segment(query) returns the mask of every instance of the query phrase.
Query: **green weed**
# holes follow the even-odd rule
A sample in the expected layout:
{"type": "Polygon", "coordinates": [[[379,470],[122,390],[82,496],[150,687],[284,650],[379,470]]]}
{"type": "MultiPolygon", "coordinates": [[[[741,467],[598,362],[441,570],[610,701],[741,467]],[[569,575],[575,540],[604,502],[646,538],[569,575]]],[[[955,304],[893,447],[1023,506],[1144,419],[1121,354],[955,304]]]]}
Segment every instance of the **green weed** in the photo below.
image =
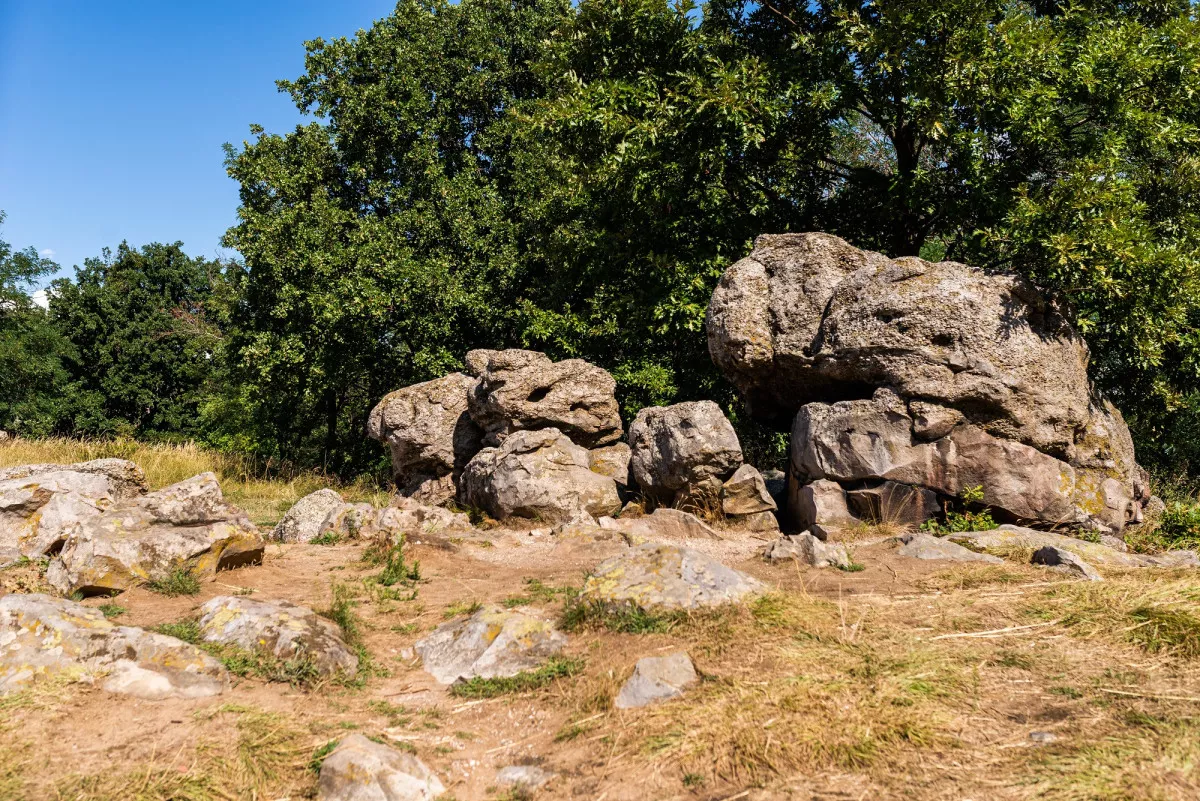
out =
{"type": "Polygon", "coordinates": [[[490,698],[499,696],[533,691],[544,687],[558,679],[574,676],[582,670],[585,662],[581,659],[557,656],[552,658],[545,664],[535,670],[523,672],[511,677],[489,678],[474,678],[451,685],[449,691],[451,695],[462,698],[490,698]]]}

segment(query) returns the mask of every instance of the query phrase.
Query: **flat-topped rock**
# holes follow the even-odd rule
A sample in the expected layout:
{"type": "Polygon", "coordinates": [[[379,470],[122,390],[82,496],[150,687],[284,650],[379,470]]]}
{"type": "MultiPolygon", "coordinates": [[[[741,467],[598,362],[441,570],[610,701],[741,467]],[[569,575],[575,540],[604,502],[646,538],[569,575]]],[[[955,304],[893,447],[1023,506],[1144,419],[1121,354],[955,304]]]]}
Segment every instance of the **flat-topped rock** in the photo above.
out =
{"type": "Polygon", "coordinates": [[[640,658],[631,677],[623,684],[614,701],[614,706],[619,709],[637,708],[679,696],[690,686],[699,680],[691,659],[685,651],[678,651],[662,656],[640,658]]]}
{"type": "Polygon", "coordinates": [[[415,645],[415,649],[422,659],[424,669],[443,685],[474,678],[508,677],[538,667],[565,647],[568,638],[546,621],[525,613],[488,605],[469,616],[443,624],[415,645]]]}
{"type": "Polygon", "coordinates": [[[978,562],[995,564],[1003,563],[1003,559],[989,554],[973,551],[950,540],[934,536],[923,531],[900,536],[900,541],[904,544],[895,552],[902,557],[935,561],[978,562]]]}
{"type": "Polygon", "coordinates": [[[996,529],[978,532],[960,532],[947,535],[947,539],[981,550],[1011,551],[1017,549],[1038,549],[1049,546],[1074,553],[1085,561],[1094,565],[1125,568],[1144,567],[1183,567],[1196,565],[1195,554],[1189,551],[1175,551],[1157,555],[1127,553],[1099,544],[1056,533],[1003,524],[996,529]]]}
{"type": "Polygon", "coordinates": [[[281,661],[309,663],[320,676],[342,675],[353,678],[358,669],[358,657],[346,644],[338,626],[307,608],[287,601],[261,601],[239,596],[219,596],[211,599],[200,607],[199,625],[202,639],[207,642],[235,645],[245,650],[259,652],[281,661]]]}
{"type": "Polygon", "coordinates": [[[197,698],[219,694],[226,688],[228,676],[220,662],[191,645],[177,639],[138,628],[114,625],[100,611],[72,601],[41,594],[0,596],[0,695],[16,690],[39,678],[66,676],[79,681],[94,681],[107,691],[155,700],[168,697],[197,698]]]}
{"type": "Polygon", "coordinates": [[[651,542],[634,547],[601,563],[586,580],[579,596],[581,602],[605,606],[631,605],[646,611],[655,610],[696,609],[734,603],[766,589],[761,582],[698,551],[678,545],[651,542]]]}

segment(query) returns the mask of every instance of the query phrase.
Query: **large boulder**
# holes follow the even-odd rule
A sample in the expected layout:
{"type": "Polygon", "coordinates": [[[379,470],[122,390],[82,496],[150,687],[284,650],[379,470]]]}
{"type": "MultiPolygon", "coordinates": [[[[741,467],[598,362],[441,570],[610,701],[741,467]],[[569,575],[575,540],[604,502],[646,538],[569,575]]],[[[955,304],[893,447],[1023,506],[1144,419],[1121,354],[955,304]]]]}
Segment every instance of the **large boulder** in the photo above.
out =
{"type": "Polygon", "coordinates": [[[38,558],[58,551],[69,535],[84,521],[98,516],[117,501],[136,497],[147,490],[145,476],[137,464],[119,459],[102,459],[70,465],[38,464],[15,467],[0,471],[0,565],[21,557],[38,558]]]}
{"type": "Polygon", "coordinates": [[[302,498],[293,505],[272,531],[271,540],[289,543],[306,543],[319,536],[324,522],[331,514],[345,506],[344,498],[333,489],[325,488],[312,493],[302,498]]]}
{"type": "Polygon", "coordinates": [[[468,399],[478,383],[476,379],[457,372],[438,379],[402,388],[385,396],[373,410],[368,420],[367,435],[389,446],[394,480],[401,493],[427,503],[439,504],[454,498],[456,479],[467,463],[481,448],[482,432],[468,414],[468,399]]]}
{"type": "Polygon", "coordinates": [[[614,514],[622,508],[615,481],[590,469],[589,451],[573,442],[555,427],[538,430],[520,430],[509,435],[499,447],[483,449],[467,466],[460,480],[460,498],[465,504],[482,509],[498,519],[522,517],[550,522],[568,520],[583,511],[595,517],[614,514]]]}
{"type": "Polygon", "coordinates": [[[538,667],[565,647],[568,638],[544,620],[524,613],[489,605],[469,616],[443,624],[415,645],[416,652],[422,659],[424,669],[440,683],[449,684],[474,678],[492,678],[509,677],[538,667]]]}
{"type": "MultiPolygon", "coordinates": [[[[1127,521],[1139,519],[1141,506],[1131,485],[1102,475],[1093,469],[1079,468],[1018,441],[999,438],[968,422],[960,422],[940,439],[928,440],[916,434],[914,418],[904,401],[890,390],[880,388],[870,400],[807,404],[797,413],[792,432],[791,475],[799,487],[811,487],[820,480],[851,486],[882,479],[892,483],[892,493],[905,486],[925,489],[953,499],[968,489],[982,488],[982,502],[1009,519],[1042,524],[1077,524],[1102,530],[1119,531],[1127,521]]],[[[794,510],[800,525],[808,525],[803,504],[794,510]]],[[[933,506],[929,498],[918,495],[914,502],[925,508],[933,506]]]]}
{"type": "Polygon", "coordinates": [[[195,698],[216,695],[224,690],[228,676],[222,664],[194,646],[168,636],[111,623],[100,611],[69,600],[38,594],[11,594],[0,598],[0,695],[17,690],[39,677],[65,676],[80,681],[98,681],[104,690],[151,699],[174,697],[195,698]]]}
{"type": "Polygon", "coordinates": [[[445,787],[435,774],[420,760],[408,752],[400,751],[376,742],[361,734],[354,733],[342,739],[338,745],[321,763],[318,794],[319,801],[431,801],[445,792],[445,787]]]}
{"type": "Polygon", "coordinates": [[[470,416],[485,430],[485,445],[496,446],[515,431],[554,428],[587,449],[617,442],[623,431],[615,394],[615,381],[607,371],[580,359],[553,362],[544,354],[533,351],[511,349],[499,351],[471,351],[467,357],[467,369],[479,379],[469,399],[470,416]]]}
{"type": "Polygon", "coordinates": [[[711,401],[681,403],[665,407],[646,407],[641,410],[630,427],[631,465],[633,476],[644,493],[657,504],[675,505],[706,496],[718,503],[722,485],[743,463],[741,447],[734,429],[717,404],[711,401]]]}
{"type": "Polygon", "coordinates": [[[578,597],[580,602],[599,607],[634,607],[646,612],[685,610],[719,606],[739,601],[748,596],[765,591],[766,587],[761,582],[698,551],[683,546],[651,542],[634,547],[601,563],[586,580],[578,597]]]}
{"type": "MultiPolygon", "coordinates": [[[[713,296],[706,318],[710,352],[720,369],[736,385],[756,417],[783,422],[809,404],[835,405],[839,400],[865,397],[876,388],[888,388],[905,407],[905,420],[890,421],[915,442],[942,442],[960,428],[979,432],[994,459],[1013,455],[993,443],[1015,443],[1074,468],[1077,489],[1097,500],[1083,505],[1096,528],[1118,529],[1136,516],[1148,493],[1144,474],[1136,465],[1128,432],[1116,409],[1095,395],[1087,377],[1088,348],[1057,307],[1019,277],[994,274],[953,262],[930,263],[916,258],[893,259],[854,248],[836,237],[811,233],[759,237],[751,254],[727,270],[713,296]]],[[[905,458],[923,458],[922,451],[898,450],[887,467],[897,474],[903,472],[905,458]]],[[[1020,451],[1025,470],[1037,470],[1036,459],[1020,451]]],[[[890,478],[876,470],[870,479],[890,478]]]]}
{"type": "Polygon", "coordinates": [[[80,593],[87,595],[116,593],[147,581],[161,580],[183,569],[195,575],[209,575],[220,569],[260,562],[265,545],[255,526],[241,510],[225,502],[215,475],[205,473],[144,496],[115,504],[98,516],[85,520],[71,532],[57,557],[50,563],[46,580],[64,596],[80,593]]]}
{"type": "Polygon", "coordinates": [[[245,650],[256,651],[283,662],[308,663],[319,676],[342,675],[353,678],[358,668],[358,657],[346,644],[337,625],[306,608],[287,601],[262,601],[233,596],[217,596],[200,606],[199,624],[201,639],[206,642],[235,645],[245,650]]]}

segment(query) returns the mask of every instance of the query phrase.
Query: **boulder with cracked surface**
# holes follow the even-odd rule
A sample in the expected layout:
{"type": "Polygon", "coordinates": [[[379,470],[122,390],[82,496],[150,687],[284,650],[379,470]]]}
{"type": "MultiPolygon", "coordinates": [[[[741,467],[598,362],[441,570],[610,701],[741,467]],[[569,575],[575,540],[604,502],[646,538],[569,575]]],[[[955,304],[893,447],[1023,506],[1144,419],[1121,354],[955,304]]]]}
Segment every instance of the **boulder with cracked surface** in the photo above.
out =
{"type": "Polygon", "coordinates": [[[40,594],[10,594],[0,598],[0,695],[15,691],[40,678],[64,676],[80,681],[95,681],[106,691],[153,700],[168,698],[201,698],[219,694],[227,687],[228,675],[221,663],[194,646],[169,636],[112,623],[100,611],[66,599],[40,594]]]}
{"type": "Polygon", "coordinates": [[[467,466],[460,480],[460,499],[464,503],[484,510],[497,519],[517,517],[530,518],[551,522],[568,520],[582,512],[598,517],[617,513],[622,507],[615,480],[592,470],[588,451],[554,428],[522,430],[509,435],[499,447],[483,449],[467,466]]]}
{"type": "Polygon", "coordinates": [[[568,642],[566,636],[542,619],[519,611],[503,609],[495,605],[488,605],[468,616],[443,624],[415,645],[416,653],[421,657],[424,669],[440,683],[446,684],[478,678],[510,677],[522,672],[535,669],[560,652],[568,642]]]}
{"type": "Polygon", "coordinates": [[[468,370],[478,377],[478,382],[469,398],[470,415],[484,431],[484,445],[495,447],[516,431],[555,428],[578,444],[588,448],[604,446],[620,439],[623,429],[615,394],[616,382],[608,372],[581,359],[554,362],[543,353],[517,349],[495,351],[471,351],[467,356],[468,370]]]}
{"type": "Polygon", "coordinates": [[[346,505],[342,496],[333,489],[325,488],[309,494],[296,502],[275,527],[272,532],[270,538],[275,541],[291,543],[306,543],[318,537],[321,533],[323,524],[330,515],[346,505]]]}
{"type": "Polygon", "coordinates": [[[832,567],[848,569],[852,563],[844,544],[833,542],[826,542],[806,530],[798,534],[781,537],[767,546],[763,552],[764,559],[771,562],[794,560],[804,564],[819,568],[832,567]]]}
{"type": "Polygon", "coordinates": [[[679,506],[691,499],[708,497],[719,502],[721,487],[743,463],[742,450],[734,429],[718,405],[710,400],[675,404],[671,406],[643,408],[630,426],[629,437],[632,473],[642,491],[657,504],[679,506]]]}

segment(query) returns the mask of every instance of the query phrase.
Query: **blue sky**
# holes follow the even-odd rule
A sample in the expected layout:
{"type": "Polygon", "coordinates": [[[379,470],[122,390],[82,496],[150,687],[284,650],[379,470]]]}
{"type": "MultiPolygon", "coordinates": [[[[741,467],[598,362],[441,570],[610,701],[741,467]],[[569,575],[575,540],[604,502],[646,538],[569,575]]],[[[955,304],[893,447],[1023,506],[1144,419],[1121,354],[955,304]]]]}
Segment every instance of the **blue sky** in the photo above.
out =
{"type": "Polygon", "coordinates": [[[131,245],[182,240],[188,254],[216,256],[223,231],[236,220],[237,186],[224,172],[222,142],[242,143],[252,122],[274,131],[288,131],[303,119],[287,97],[277,92],[273,81],[302,74],[305,39],[349,36],[391,12],[396,0],[209,0],[123,1],[0,0],[0,208],[8,213],[0,237],[20,249],[32,245],[53,255],[69,276],[71,267],[126,239],[131,245]]]}

